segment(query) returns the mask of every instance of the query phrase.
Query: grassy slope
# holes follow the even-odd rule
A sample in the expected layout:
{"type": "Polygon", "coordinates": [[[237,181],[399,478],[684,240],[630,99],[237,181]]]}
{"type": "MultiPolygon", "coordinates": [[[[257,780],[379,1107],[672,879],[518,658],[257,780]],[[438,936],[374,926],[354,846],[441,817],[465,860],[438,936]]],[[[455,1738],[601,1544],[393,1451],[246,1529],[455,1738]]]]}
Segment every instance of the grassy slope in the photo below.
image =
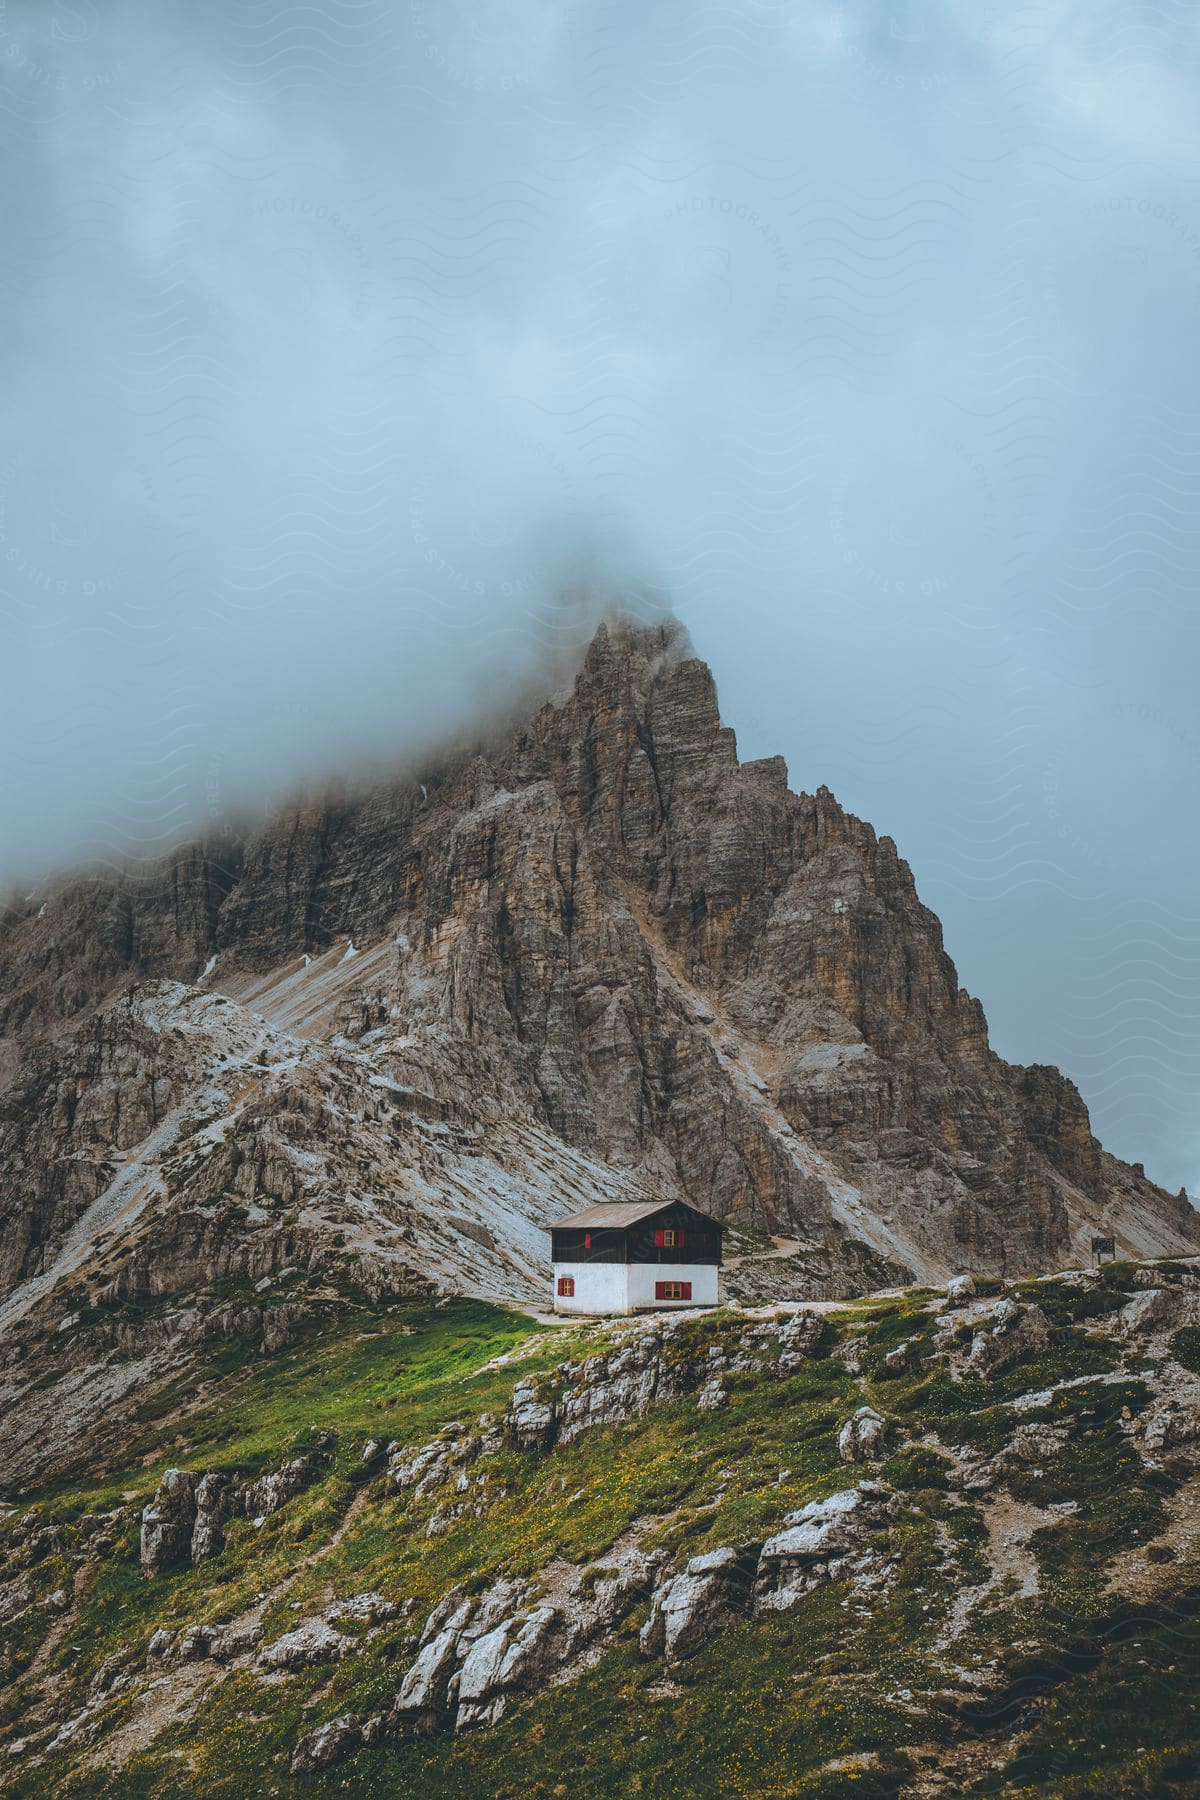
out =
{"type": "MultiPolygon", "coordinates": [[[[267,1639],[335,1597],[375,1589],[412,1607],[351,1661],[305,1671],[268,1688],[240,1670],[213,1684],[193,1717],[178,1720],[118,1770],[92,1766],[78,1747],[0,1778],[12,1795],[274,1795],[505,1796],[883,1795],[904,1792],[923,1757],[962,1757],[961,1791],[1107,1796],[1197,1791],[1190,1782],[1200,1670],[1200,1628],[1185,1605],[1175,1615],[1123,1608],[1105,1591],[1105,1560],[1160,1529],[1170,1477],[1147,1475],[1117,1426],[1121,1406],[1142,1403],[1138,1379],[1069,1389],[1044,1416],[1076,1418],[1081,1439],[1042,1471],[1014,1478],[1019,1499],[1075,1502],[1078,1510],[1033,1539],[1043,1581],[1035,1599],[1015,1600],[1010,1581],[981,1597],[952,1652],[936,1648],[954,1594],[987,1575],[980,1509],[947,1492],[946,1466],[932,1449],[909,1443],[882,1470],[906,1499],[892,1538],[900,1577],[869,1606],[833,1582],[788,1615],[734,1626],[671,1677],[636,1653],[637,1612],[588,1677],[517,1708],[490,1732],[380,1746],[301,1782],[287,1775],[287,1755],[300,1732],[338,1713],[386,1710],[427,1611],[452,1584],[484,1585],[498,1571],[532,1575],[554,1556],[597,1562],[632,1519],[653,1516],[652,1538],[679,1556],[768,1532],[789,1511],[854,1479],[836,1459],[836,1427],[866,1396],[915,1437],[932,1428],[945,1443],[998,1449],[1019,1420],[1005,1402],[1054,1380],[1112,1370],[1116,1352],[1070,1313],[1078,1297],[1049,1295],[1059,1329],[1048,1355],[993,1382],[950,1382],[943,1370],[884,1379],[882,1355],[902,1337],[930,1338],[920,1296],[845,1309],[825,1335],[869,1335],[861,1382],[825,1353],[785,1380],[734,1377],[726,1410],[701,1414],[687,1401],[585,1436],[549,1454],[503,1452],[487,1463],[492,1502],[430,1540],[425,1525],[445,1494],[418,1501],[352,1480],[367,1436],[422,1442],[447,1420],[502,1410],[518,1372],[541,1371],[596,1344],[596,1327],[546,1332],[518,1316],[468,1302],[349,1312],[291,1351],[238,1368],[237,1345],[221,1348],[212,1399],[165,1450],[158,1421],[96,1485],[22,1500],[74,1539],[79,1515],[130,1499],[122,1541],[81,1580],[76,1615],[0,1710],[4,1735],[20,1736],[29,1691],[52,1680],[75,1710],[97,1668],[119,1645],[143,1648],[156,1626],[232,1619],[267,1592],[267,1639]],[[167,1464],[246,1471],[274,1465],[328,1427],[339,1437],[327,1476],[263,1525],[234,1524],[224,1555],[201,1569],[145,1581],[137,1568],[136,1515],[167,1464]],[[1004,1680],[972,1702],[954,1668],[999,1668],[1004,1680]],[[492,1357],[520,1348],[520,1362],[488,1370],[492,1357]]],[[[34,1655],[46,1618],[35,1609],[0,1638],[15,1677],[34,1655]]],[[[40,1594],[71,1583],[68,1559],[53,1557],[32,1571],[40,1594]]],[[[736,1319],[713,1313],[693,1327],[701,1344],[736,1333],[736,1319]]],[[[137,1702],[120,1694],[107,1707],[106,1730],[127,1721],[137,1702]]],[[[1118,1304],[1126,1291],[1116,1270],[1103,1304],[1118,1304]]]]}

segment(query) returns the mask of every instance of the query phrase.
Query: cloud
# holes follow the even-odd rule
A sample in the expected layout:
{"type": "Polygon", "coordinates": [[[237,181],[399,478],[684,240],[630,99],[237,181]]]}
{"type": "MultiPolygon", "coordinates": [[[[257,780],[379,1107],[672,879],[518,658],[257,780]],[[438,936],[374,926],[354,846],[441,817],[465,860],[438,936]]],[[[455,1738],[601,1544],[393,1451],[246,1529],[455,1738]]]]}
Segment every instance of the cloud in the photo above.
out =
{"type": "Polygon", "coordinates": [[[23,173],[0,201],[0,281],[8,314],[0,438],[0,613],[8,649],[0,770],[4,871],[31,880],[75,857],[147,856],[192,831],[218,829],[334,768],[405,759],[579,641],[609,594],[675,606],[715,668],[746,753],[785,752],[798,787],[822,782],[899,841],[1006,1053],[1056,1059],[1080,1078],[1106,1138],[1170,1180],[1200,1184],[1192,1095],[1200,1068],[1200,951],[1192,714],[1200,404],[1191,349],[1200,308],[1200,201],[1193,107],[1198,24],[1183,7],[942,5],[460,6],[350,4],[146,9],[0,5],[0,149],[23,173]]]}

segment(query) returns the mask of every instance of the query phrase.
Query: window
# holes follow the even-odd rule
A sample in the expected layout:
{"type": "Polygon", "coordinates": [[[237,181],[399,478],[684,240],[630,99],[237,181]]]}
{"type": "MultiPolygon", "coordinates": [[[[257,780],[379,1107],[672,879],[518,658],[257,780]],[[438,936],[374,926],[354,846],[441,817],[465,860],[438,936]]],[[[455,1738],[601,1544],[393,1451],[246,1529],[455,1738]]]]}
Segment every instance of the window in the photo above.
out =
{"type": "Polygon", "coordinates": [[[685,1235],[683,1231],[675,1228],[661,1228],[655,1230],[655,1247],[660,1248],[672,1248],[683,1249],[685,1240],[685,1235]]]}
{"type": "Polygon", "coordinates": [[[573,1297],[575,1292],[575,1281],[573,1277],[565,1276],[559,1276],[557,1286],[558,1297],[573,1297]]]}
{"type": "Polygon", "coordinates": [[[661,1300],[690,1300],[692,1296],[692,1283],[680,1281],[662,1281],[655,1284],[655,1298],[661,1300]]]}

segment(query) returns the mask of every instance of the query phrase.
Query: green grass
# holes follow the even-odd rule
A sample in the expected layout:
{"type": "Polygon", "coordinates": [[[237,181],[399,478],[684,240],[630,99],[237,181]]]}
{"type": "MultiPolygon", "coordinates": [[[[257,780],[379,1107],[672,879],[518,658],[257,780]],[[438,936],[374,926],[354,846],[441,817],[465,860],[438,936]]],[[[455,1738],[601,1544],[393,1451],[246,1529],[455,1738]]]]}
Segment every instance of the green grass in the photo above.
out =
{"type": "Polygon", "coordinates": [[[1200,1373],[1200,1327],[1182,1327],[1172,1335],[1169,1346],[1171,1355],[1185,1368],[1194,1373],[1200,1373]]]}
{"type": "MultiPolygon", "coordinates": [[[[913,1745],[951,1748],[963,1734],[1030,1719],[1026,1748],[979,1793],[1149,1794],[1191,1750],[1200,1649],[1192,1616],[1134,1621],[1106,1587],[1112,1556],[1159,1533],[1173,1478],[1146,1470],[1122,1430],[1122,1411],[1144,1407],[1148,1390],[1135,1375],[1106,1383],[1120,1353],[1042,1285],[1037,1297],[1057,1324],[1049,1352],[991,1381],[920,1365],[936,1324],[913,1294],[832,1314],[817,1353],[792,1375],[728,1377],[728,1406],[702,1414],[690,1398],[584,1434],[549,1453],[502,1448],[471,1465],[466,1497],[450,1482],[422,1498],[359,1479],[366,1438],[422,1444],[450,1421],[500,1415],[519,1376],[558,1391],[557,1364],[608,1345],[596,1326],[544,1331],[522,1315],[466,1301],[374,1307],[352,1296],[315,1320],[306,1339],[272,1358],[224,1344],[171,1393],[174,1404],[216,1384],[163,1443],[161,1425],[147,1418],[116,1465],[93,1484],[63,1483],[21,1502],[76,1541],[80,1514],[124,1506],[120,1544],[92,1570],[77,1616],[39,1669],[77,1707],[97,1667],[120,1646],[139,1656],[156,1627],[229,1620],[278,1588],[265,1613],[268,1639],[336,1596],[376,1589],[406,1610],[340,1666],[311,1668],[266,1689],[248,1673],[231,1673],[211,1687],[196,1715],[173,1723],[119,1773],[90,1767],[80,1746],[67,1747],[36,1769],[11,1764],[0,1780],[20,1800],[122,1796],[402,1796],[607,1800],[607,1796],[894,1796],[908,1791],[913,1745]],[[342,1711],[364,1714],[389,1708],[427,1611],[454,1585],[480,1590],[501,1576],[535,1577],[553,1558],[598,1565],[632,1521],[675,1563],[720,1544],[759,1542],[805,1501],[831,1493],[871,1472],[897,1491],[887,1577],[865,1602],[845,1581],[829,1581],[792,1612],[732,1625],[670,1676],[637,1653],[638,1608],[584,1679],[517,1705],[495,1730],[388,1743],[302,1781],[286,1773],[299,1733],[342,1711]],[[1068,1425],[1067,1450],[1008,1479],[1017,1503],[1074,1505],[1030,1539],[1041,1591],[1022,1601],[1002,1582],[974,1609],[954,1657],[996,1671],[996,1688],[957,1711],[941,1698],[950,1678],[937,1646],[957,1593],[989,1579],[983,1506],[951,1491],[946,1457],[911,1439],[926,1432],[989,1457],[1029,1419],[1068,1425]],[[330,1432],[330,1462],[309,1488],[261,1526],[235,1520],[220,1558],[147,1581],[137,1563],[138,1509],[169,1464],[254,1474],[310,1444],[330,1432]],[[895,1422],[890,1457],[877,1470],[846,1469],[837,1456],[837,1430],[866,1397],[895,1422]],[[865,1379],[853,1379],[831,1348],[866,1334],[865,1379]],[[904,1338],[918,1345],[912,1369],[883,1376],[883,1354],[904,1338]],[[1014,1411],[1016,1396],[1082,1376],[1039,1409],[1014,1411]],[[1174,1710],[1134,1671],[1171,1665],[1174,1710]],[[431,1517],[465,1501],[470,1509],[441,1535],[426,1536],[431,1517]]],[[[739,1315],[714,1311],[681,1330],[671,1355],[702,1358],[712,1343],[731,1347],[746,1327],[739,1315]]],[[[43,1616],[11,1628],[12,1675],[34,1654],[43,1616]]],[[[0,1737],[23,1730],[24,1691],[15,1681],[0,1708],[0,1737]]],[[[35,1570],[40,1592],[69,1584],[69,1563],[56,1557],[35,1570]]],[[[129,1695],[111,1699],[103,1717],[116,1724],[132,1710],[129,1695]]]]}

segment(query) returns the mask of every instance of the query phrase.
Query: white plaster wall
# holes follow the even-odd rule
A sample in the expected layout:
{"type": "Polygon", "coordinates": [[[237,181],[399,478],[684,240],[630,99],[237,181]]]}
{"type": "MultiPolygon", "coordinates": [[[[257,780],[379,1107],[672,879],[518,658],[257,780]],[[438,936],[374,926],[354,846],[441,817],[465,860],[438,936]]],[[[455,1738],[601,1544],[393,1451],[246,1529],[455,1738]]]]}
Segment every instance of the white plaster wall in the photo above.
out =
{"type": "Polygon", "coordinates": [[[629,1304],[631,1309],[660,1309],[674,1306],[717,1305],[719,1270],[716,1264],[663,1264],[633,1264],[628,1266],[629,1286],[629,1304]],[[692,1295],[690,1300],[673,1301],[655,1300],[655,1287],[658,1282],[674,1280],[692,1283],[692,1295]]]}
{"type": "Polygon", "coordinates": [[[630,1267],[621,1263],[564,1263],[553,1264],[553,1303],[555,1312],[623,1314],[630,1312],[629,1291],[630,1267]],[[574,1277],[576,1291],[571,1298],[558,1295],[558,1280],[560,1276],[574,1277]]]}

